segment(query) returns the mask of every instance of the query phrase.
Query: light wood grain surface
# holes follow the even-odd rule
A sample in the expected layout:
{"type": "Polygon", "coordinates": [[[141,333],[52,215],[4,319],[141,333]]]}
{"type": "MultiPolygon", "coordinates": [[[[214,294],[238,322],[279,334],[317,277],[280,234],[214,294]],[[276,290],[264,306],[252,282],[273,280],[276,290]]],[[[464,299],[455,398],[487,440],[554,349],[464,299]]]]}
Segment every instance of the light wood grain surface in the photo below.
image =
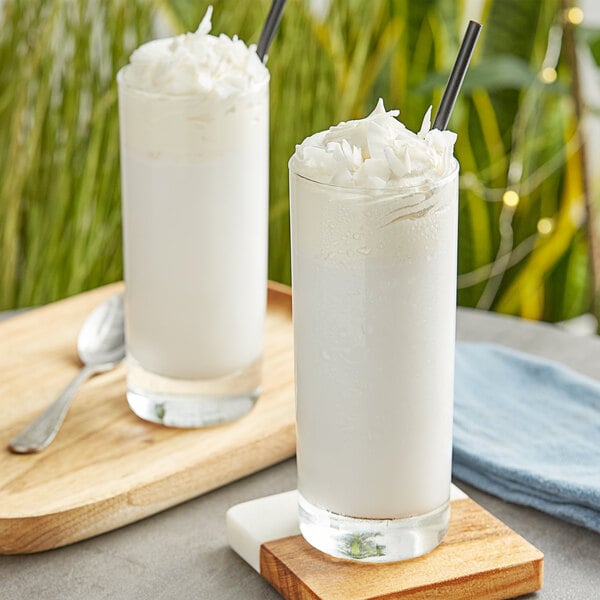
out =
{"type": "Polygon", "coordinates": [[[160,511],[292,456],[295,451],[293,384],[293,352],[290,291],[286,286],[270,283],[263,369],[263,392],[252,412],[231,424],[197,430],[171,429],[142,421],[131,412],[126,402],[125,366],[95,377],[80,390],[55,441],[48,449],[39,454],[15,455],[7,450],[8,441],[50,403],[80,368],[76,352],[76,339],[80,326],[93,308],[112,294],[122,291],[122,284],[114,284],[18,316],[0,324],[0,486],[0,553],[8,554],[40,551],[68,544],[119,527],[160,511]]]}
{"type": "Polygon", "coordinates": [[[261,548],[260,563],[261,574],[288,600],[390,600],[396,598],[404,600],[425,600],[433,598],[443,598],[449,600],[498,600],[517,597],[541,588],[543,573],[543,554],[509,528],[470,499],[453,500],[449,531],[443,543],[430,554],[408,561],[386,564],[356,563],[328,557],[307,544],[300,535],[264,543],[261,548]]]}

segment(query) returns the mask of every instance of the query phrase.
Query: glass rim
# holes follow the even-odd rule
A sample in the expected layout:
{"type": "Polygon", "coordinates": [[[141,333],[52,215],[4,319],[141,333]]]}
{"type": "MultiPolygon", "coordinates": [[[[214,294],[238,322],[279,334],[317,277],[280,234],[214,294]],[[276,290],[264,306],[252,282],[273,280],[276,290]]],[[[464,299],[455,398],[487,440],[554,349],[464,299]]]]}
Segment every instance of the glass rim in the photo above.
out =
{"type": "Polygon", "coordinates": [[[118,86],[134,92],[141,95],[156,98],[163,98],[189,100],[201,97],[202,98],[213,95],[220,100],[225,100],[232,97],[244,97],[258,91],[263,87],[269,87],[271,73],[265,65],[267,75],[264,80],[255,83],[250,87],[241,93],[236,93],[229,96],[222,97],[212,92],[208,92],[178,94],[167,92],[148,91],[126,81],[123,74],[132,66],[129,62],[120,68],[117,73],[115,78],[117,82],[118,86]]]}
{"type": "Polygon", "coordinates": [[[323,182],[306,176],[298,172],[293,166],[294,154],[288,162],[289,173],[311,183],[328,188],[339,190],[344,190],[349,192],[354,191],[358,193],[371,193],[376,192],[382,195],[387,193],[394,194],[410,195],[416,193],[438,189],[446,184],[459,174],[460,164],[454,155],[452,158],[452,168],[450,172],[435,180],[407,186],[399,184],[392,186],[386,186],[381,188],[375,187],[354,186],[323,182]]]}

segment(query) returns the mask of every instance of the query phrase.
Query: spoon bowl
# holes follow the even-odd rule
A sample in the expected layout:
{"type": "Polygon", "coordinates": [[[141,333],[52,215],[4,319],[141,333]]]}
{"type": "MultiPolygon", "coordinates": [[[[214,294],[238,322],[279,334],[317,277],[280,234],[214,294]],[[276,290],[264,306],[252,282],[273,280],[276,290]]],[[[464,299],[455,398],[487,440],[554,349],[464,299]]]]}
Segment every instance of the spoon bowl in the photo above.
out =
{"type": "Polygon", "coordinates": [[[117,363],[123,360],[125,352],[124,311],[123,294],[118,294],[110,298],[95,308],[85,321],[79,333],[77,343],[78,355],[84,365],[98,365],[108,363],[117,363]]]}

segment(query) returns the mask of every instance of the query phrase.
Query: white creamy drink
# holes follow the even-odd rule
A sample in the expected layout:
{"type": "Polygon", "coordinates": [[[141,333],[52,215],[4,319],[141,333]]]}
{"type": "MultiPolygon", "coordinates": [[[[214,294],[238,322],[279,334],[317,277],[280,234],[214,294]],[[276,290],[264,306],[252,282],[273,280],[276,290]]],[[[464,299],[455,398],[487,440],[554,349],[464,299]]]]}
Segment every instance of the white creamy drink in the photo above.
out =
{"type": "Polygon", "coordinates": [[[369,560],[390,560],[423,554],[441,541],[447,524],[451,468],[453,385],[456,290],[457,212],[457,164],[452,155],[455,134],[429,129],[429,112],[418,135],[408,130],[396,118],[398,111],[385,112],[381,99],[373,113],[363,120],[344,123],[305,139],[290,161],[297,422],[298,487],[301,494],[301,526],[307,541],[334,555],[369,560]],[[356,547],[354,536],[365,533],[356,523],[335,522],[337,540],[327,540],[323,531],[337,516],[359,519],[400,521],[424,515],[431,532],[419,539],[419,524],[410,525],[412,538],[396,542],[385,537],[394,528],[387,523],[380,534],[373,522],[367,526],[374,539],[356,547]],[[344,543],[356,551],[344,551],[344,543]]]}
{"type": "MultiPolygon", "coordinates": [[[[157,393],[169,395],[169,383],[154,377],[206,382],[246,374],[235,386],[235,394],[257,392],[266,301],[268,201],[268,71],[256,54],[239,39],[211,35],[211,7],[196,32],[146,43],[133,53],[129,64],[118,75],[120,120],[127,343],[130,360],[130,389],[146,385],[134,375],[143,369],[157,393]]],[[[199,425],[224,420],[216,414],[207,420],[187,414],[180,423],[172,404],[170,421],[163,415],[166,404],[160,401],[156,419],[150,414],[140,415],[174,425],[199,425]]],[[[205,385],[198,388],[210,396],[228,395],[227,386],[219,385],[215,394],[205,385]]]]}

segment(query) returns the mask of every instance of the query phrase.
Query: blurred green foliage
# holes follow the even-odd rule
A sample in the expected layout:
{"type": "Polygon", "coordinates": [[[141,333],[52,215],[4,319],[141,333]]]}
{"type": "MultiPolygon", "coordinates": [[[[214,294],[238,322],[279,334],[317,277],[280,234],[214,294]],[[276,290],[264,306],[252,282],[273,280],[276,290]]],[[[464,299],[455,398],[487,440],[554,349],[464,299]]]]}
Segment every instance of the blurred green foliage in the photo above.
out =
{"type": "MultiPolygon", "coordinates": [[[[46,302],[121,278],[120,199],[117,108],[114,76],[136,46],[164,31],[180,32],[195,29],[209,2],[200,0],[4,0],[0,22],[0,309],[46,302]]],[[[456,154],[461,164],[459,267],[459,303],[538,319],[559,320],[590,310],[590,293],[580,161],[568,70],[562,62],[559,0],[484,0],[483,9],[484,32],[449,127],[459,133],[456,154]],[[514,190],[520,199],[516,207],[502,202],[506,190],[514,190]]],[[[343,120],[365,116],[382,96],[388,107],[400,107],[402,121],[415,130],[429,104],[437,105],[466,24],[463,3],[455,0],[333,0],[325,20],[310,11],[308,0],[289,0],[267,64],[271,72],[271,160],[270,277],[287,283],[290,279],[287,162],[296,144],[309,134],[343,120]]],[[[270,1],[214,0],[213,32],[237,33],[248,42],[256,42],[270,1]]],[[[589,33],[590,46],[600,38],[589,33]]]]}

